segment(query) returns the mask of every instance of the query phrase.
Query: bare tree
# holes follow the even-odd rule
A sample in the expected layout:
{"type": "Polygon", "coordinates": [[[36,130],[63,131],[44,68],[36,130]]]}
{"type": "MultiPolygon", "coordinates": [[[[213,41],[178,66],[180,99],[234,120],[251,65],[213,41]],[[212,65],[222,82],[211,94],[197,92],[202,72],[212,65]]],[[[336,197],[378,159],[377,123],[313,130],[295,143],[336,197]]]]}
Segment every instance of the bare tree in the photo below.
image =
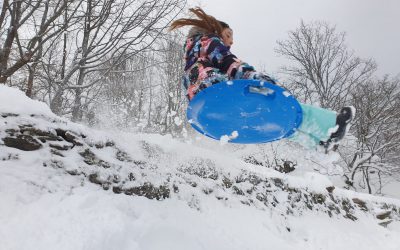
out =
{"type": "MultiPolygon", "coordinates": [[[[0,39],[4,41],[3,45],[0,49],[0,83],[5,83],[9,77],[21,68],[31,62],[32,58],[36,55],[36,59],[33,60],[34,64],[30,66],[31,71],[35,68],[42,53],[43,45],[53,38],[58,36],[66,28],[63,24],[62,15],[67,8],[71,9],[70,14],[63,17],[69,20],[73,18],[75,13],[81,2],[79,1],[53,0],[28,0],[24,1],[10,0],[4,0],[3,3],[0,16],[0,39]],[[17,52],[13,54],[14,47],[17,52]]],[[[31,92],[31,85],[28,88],[28,96],[31,92]]]]}
{"type": "Polygon", "coordinates": [[[100,121],[105,119],[101,116],[118,118],[110,123],[119,127],[133,129],[145,132],[167,133],[176,136],[181,136],[184,129],[186,129],[185,115],[186,99],[182,86],[183,55],[182,42],[185,38],[179,33],[164,34],[163,38],[158,40],[154,48],[149,51],[142,51],[123,63],[112,63],[112,70],[105,75],[104,84],[101,95],[102,105],[98,106],[101,110],[108,110],[102,114],[96,111],[99,116],[100,121]]]}
{"type": "Polygon", "coordinates": [[[289,77],[290,89],[301,99],[305,102],[318,103],[322,107],[326,108],[339,109],[342,105],[348,101],[349,93],[354,87],[368,79],[377,67],[372,59],[363,60],[355,56],[353,52],[349,50],[345,44],[345,34],[337,32],[335,27],[325,22],[312,22],[307,24],[302,21],[299,28],[294,31],[289,31],[289,38],[284,41],[278,41],[277,53],[286,57],[292,62],[291,66],[283,67],[283,73],[289,77]]]}
{"type": "Polygon", "coordinates": [[[155,67],[159,64],[154,58],[154,52],[148,51],[143,51],[123,63],[120,62],[112,63],[112,70],[105,75],[104,82],[104,86],[101,92],[101,98],[103,105],[100,107],[108,106],[107,110],[117,117],[118,122],[114,124],[120,127],[137,127],[135,128],[143,127],[146,111],[144,107],[149,97],[148,93],[150,88],[151,88],[157,85],[151,80],[153,69],[155,67]]]}
{"type": "Polygon", "coordinates": [[[341,152],[346,164],[346,170],[345,177],[349,186],[355,188],[364,188],[370,193],[375,192],[379,193],[387,178],[388,177],[394,178],[395,176],[399,177],[400,167],[399,161],[400,157],[400,118],[400,80],[396,79],[390,80],[387,76],[381,80],[369,81],[360,85],[352,92],[353,104],[357,110],[357,115],[353,127],[353,133],[357,139],[352,148],[346,147],[341,152]]]}
{"type": "Polygon", "coordinates": [[[182,47],[181,41],[184,40],[182,34],[176,32],[172,34],[166,39],[163,41],[162,48],[163,51],[162,56],[162,60],[166,64],[161,65],[162,75],[161,84],[162,82],[162,91],[160,94],[164,97],[161,99],[165,100],[162,104],[165,111],[163,115],[162,122],[163,128],[162,133],[179,134],[184,127],[185,116],[186,112],[184,109],[186,100],[182,85],[182,73],[184,66],[184,53],[182,47]]]}
{"type": "MultiPolygon", "coordinates": [[[[154,42],[172,19],[180,12],[184,5],[185,1],[181,0],[164,0],[160,1],[154,0],[106,0],[102,1],[98,0],[89,0],[83,4],[77,15],[83,20],[74,26],[68,27],[71,31],[69,35],[71,39],[76,39],[76,45],[69,47],[70,52],[68,54],[73,55],[66,64],[65,73],[62,79],[58,79],[55,86],[53,88],[55,92],[53,96],[58,97],[63,96],[66,91],[74,93],[74,103],[71,112],[73,120],[81,120],[84,111],[82,107],[88,107],[91,98],[83,93],[88,89],[103,82],[102,77],[112,69],[108,62],[121,63],[134,56],[140,52],[151,47],[154,42]]],[[[60,110],[56,106],[61,104],[59,97],[51,101],[54,110],[60,110]]]]}

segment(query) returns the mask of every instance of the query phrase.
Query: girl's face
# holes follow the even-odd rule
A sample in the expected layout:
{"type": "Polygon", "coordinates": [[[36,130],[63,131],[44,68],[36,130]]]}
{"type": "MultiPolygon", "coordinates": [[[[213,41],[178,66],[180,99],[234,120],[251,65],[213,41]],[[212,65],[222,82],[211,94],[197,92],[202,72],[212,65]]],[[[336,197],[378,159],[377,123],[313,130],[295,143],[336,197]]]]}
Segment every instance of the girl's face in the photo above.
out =
{"type": "Polygon", "coordinates": [[[233,42],[233,33],[232,29],[228,28],[225,28],[222,32],[222,38],[224,45],[229,47],[232,46],[233,42]]]}

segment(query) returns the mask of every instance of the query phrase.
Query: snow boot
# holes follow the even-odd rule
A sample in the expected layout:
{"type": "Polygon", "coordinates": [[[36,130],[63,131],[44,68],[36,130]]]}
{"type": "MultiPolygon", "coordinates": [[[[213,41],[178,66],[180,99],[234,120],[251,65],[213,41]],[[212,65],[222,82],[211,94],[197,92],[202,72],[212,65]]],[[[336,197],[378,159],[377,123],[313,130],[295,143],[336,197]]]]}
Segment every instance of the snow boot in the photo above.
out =
{"type": "Polygon", "coordinates": [[[340,111],[336,118],[336,122],[337,130],[331,134],[329,139],[326,141],[321,141],[319,144],[325,148],[326,152],[330,150],[336,151],[338,147],[338,142],[343,139],[346,134],[348,131],[350,126],[349,125],[352,121],[354,117],[355,113],[355,108],[351,106],[344,106],[340,111]]]}

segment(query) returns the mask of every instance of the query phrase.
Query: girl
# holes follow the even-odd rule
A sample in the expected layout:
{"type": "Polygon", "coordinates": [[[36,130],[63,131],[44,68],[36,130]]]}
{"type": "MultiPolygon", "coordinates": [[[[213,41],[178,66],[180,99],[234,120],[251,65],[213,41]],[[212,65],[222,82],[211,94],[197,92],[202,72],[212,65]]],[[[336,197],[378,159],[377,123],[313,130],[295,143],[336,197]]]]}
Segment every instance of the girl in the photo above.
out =
{"type": "MultiPolygon", "coordinates": [[[[170,29],[172,30],[186,26],[192,26],[188,33],[186,42],[184,46],[185,50],[185,66],[183,80],[183,84],[187,92],[188,99],[190,100],[200,91],[210,86],[219,82],[237,79],[252,79],[271,82],[276,85],[276,82],[267,75],[257,72],[253,67],[237,58],[230,50],[233,43],[233,32],[227,23],[220,21],[204,12],[200,7],[188,9],[199,19],[183,18],[174,21],[171,25],[170,29]]],[[[354,113],[354,109],[350,107],[344,107],[336,117],[336,112],[305,104],[301,104],[303,115],[303,122],[290,139],[308,147],[313,147],[316,145],[323,145],[326,149],[343,138],[346,132],[347,125],[352,120],[354,113]]]]}
{"type": "Polygon", "coordinates": [[[190,11],[200,19],[192,19],[184,18],[174,21],[171,25],[171,30],[186,26],[193,26],[188,33],[185,45],[185,59],[186,61],[183,85],[187,91],[187,95],[190,101],[200,90],[219,82],[236,79],[254,79],[274,82],[271,78],[263,74],[256,72],[254,68],[246,63],[241,61],[229,50],[233,43],[233,31],[226,22],[219,21],[213,17],[208,15],[200,8],[191,8],[190,11]]]}

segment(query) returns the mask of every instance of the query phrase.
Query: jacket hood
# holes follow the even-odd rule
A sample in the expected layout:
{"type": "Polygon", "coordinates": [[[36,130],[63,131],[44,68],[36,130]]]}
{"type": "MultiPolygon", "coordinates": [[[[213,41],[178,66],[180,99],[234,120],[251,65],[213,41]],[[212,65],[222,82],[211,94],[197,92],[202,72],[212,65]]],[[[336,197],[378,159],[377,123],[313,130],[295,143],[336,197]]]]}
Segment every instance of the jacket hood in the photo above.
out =
{"type": "Polygon", "coordinates": [[[205,29],[195,26],[193,26],[189,31],[187,37],[188,38],[195,37],[193,36],[200,35],[206,35],[210,33],[211,32],[206,31],[205,29]]]}

